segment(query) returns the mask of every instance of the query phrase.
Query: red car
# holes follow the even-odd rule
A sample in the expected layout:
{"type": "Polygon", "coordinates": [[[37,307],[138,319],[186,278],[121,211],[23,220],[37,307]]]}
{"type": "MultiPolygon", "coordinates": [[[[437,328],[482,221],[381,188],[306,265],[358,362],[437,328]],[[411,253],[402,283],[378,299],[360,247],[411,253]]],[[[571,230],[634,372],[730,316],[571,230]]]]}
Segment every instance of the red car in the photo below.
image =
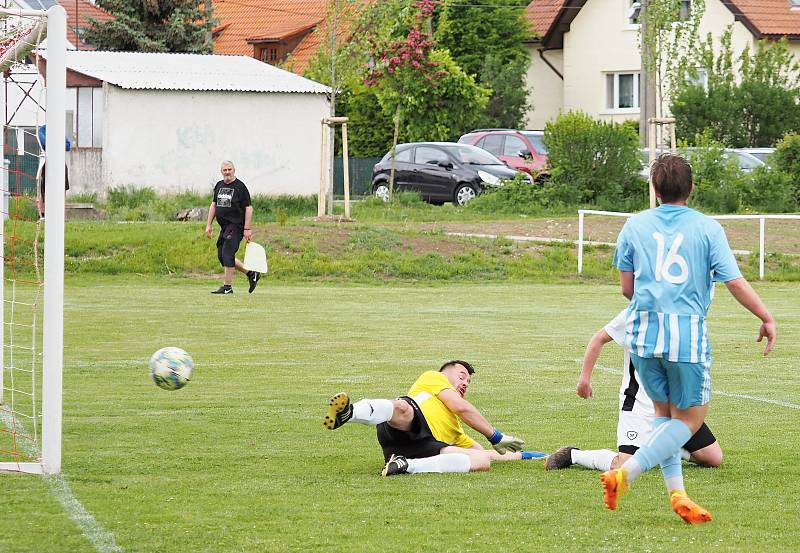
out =
{"type": "Polygon", "coordinates": [[[458,142],[477,146],[493,154],[512,168],[531,174],[533,170],[540,171],[547,168],[547,152],[542,140],[544,131],[536,131],[505,129],[478,129],[462,136],[458,142]]]}

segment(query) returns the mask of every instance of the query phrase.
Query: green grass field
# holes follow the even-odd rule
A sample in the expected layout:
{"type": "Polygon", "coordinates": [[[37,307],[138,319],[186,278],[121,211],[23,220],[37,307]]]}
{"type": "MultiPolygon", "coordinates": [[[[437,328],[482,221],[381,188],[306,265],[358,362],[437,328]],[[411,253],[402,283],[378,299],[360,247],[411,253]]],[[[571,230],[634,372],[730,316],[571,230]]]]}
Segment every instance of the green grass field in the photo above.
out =
{"type": "MultiPolygon", "coordinates": [[[[468,398],[499,428],[526,439],[529,448],[548,451],[570,443],[585,448],[614,447],[621,350],[607,346],[594,379],[595,399],[583,401],[574,392],[582,351],[591,334],[626,304],[616,287],[594,283],[554,285],[500,284],[399,285],[273,284],[267,279],[252,296],[243,292],[241,276],[235,296],[210,296],[217,280],[83,275],[70,277],[66,284],[63,470],[71,493],[125,552],[209,552],[318,551],[333,552],[454,551],[795,551],[800,540],[800,430],[800,381],[797,376],[800,297],[796,283],[776,283],[757,286],[778,320],[779,342],[771,357],[761,357],[762,346],[753,342],[759,325],[720,288],[711,313],[710,330],[715,351],[714,386],[716,391],[708,421],[727,454],[720,469],[685,468],[688,492],[715,515],[714,522],[701,527],[687,527],[671,512],[659,471],[641,477],[615,513],[603,508],[598,473],[577,469],[546,473],[540,461],[495,464],[488,474],[379,477],[383,462],[373,429],[353,424],[329,433],[321,423],[329,395],[345,389],[355,398],[402,396],[418,374],[454,357],[473,361],[477,370],[468,398]],[[152,385],[146,370],[151,352],[171,344],[191,352],[197,365],[194,380],[183,390],[168,393],[152,385]]],[[[64,482],[28,475],[0,474],[0,551],[19,553],[115,551],[108,537],[91,524],[86,536],[61,503],[64,482]]]]}

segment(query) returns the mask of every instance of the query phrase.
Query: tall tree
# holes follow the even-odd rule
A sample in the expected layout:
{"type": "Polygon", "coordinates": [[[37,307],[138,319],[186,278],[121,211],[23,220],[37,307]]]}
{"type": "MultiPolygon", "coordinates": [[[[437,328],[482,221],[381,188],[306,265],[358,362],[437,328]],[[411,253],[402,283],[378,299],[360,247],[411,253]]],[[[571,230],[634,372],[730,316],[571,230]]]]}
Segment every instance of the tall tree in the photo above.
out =
{"type": "Polygon", "coordinates": [[[85,41],[100,49],[122,51],[159,52],[208,53],[213,52],[213,45],[210,39],[211,30],[216,23],[211,12],[205,11],[205,0],[97,0],[97,5],[112,14],[116,18],[106,22],[100,22],[90,18],[91,26],[85,31],[85,41]]]}
{"type": "Polygon", "coordinates": [[[492,95],[480,121],[480,126],[517,128],[523,126],[525,115],[528,109],[528,91],[525,86],[525,78],[530,62],[524,43],[533,36],[525,17],[525,8],[529,2],[524,0],[496,0],[470,3],[463,0],[446,0],[442,5],[435,31],[435,37],[440,47],[448,49],[456,63],[468,74],[474,76],[478,84],[491,88],[492,95]]]}
{"type": "Polygon", "coordinates": [[[708,128],[712,138],[730,147],[771,146],[787,132],[800,131],[800,66],[792,57],[785,39],[781,41],[759,41],[753,51],[746,47],[737,58],[731,48],[731,29],[729,28],[717,42],[709,35],[696,51],[695,68],[688,72],[690,77],[702,68],[707,77],[707,82],[701,83],[691,78],[676,82],[670,108],[677,120],[676,132],[678,137],[690,141],[708,128]]]}

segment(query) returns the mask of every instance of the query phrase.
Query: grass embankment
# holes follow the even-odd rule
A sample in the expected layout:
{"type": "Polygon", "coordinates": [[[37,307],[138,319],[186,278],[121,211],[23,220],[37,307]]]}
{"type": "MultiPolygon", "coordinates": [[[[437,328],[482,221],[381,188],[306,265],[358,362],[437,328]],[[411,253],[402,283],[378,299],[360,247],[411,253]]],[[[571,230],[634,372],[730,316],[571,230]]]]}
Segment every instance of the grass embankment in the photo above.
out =
{"type": "MultiPolygon", "coordinates": [[[[284,281],[325,280],[353,282],[418,281],[439,282],[450,281],[477,282],[491,280],[521,280],[543,282],[577,281],[577,249],[573,244],[518,242],[500,236],[494,239],[451,236],[428,225],[414,224],[390,225],[360,223],[336,224],[297,221],[289,224],[254,224],[254,240],[265,245],[269,253],[271,279],[284,281]]],[[[213,239],[205,239],[203,222],[165,223],[67,222],[64,266],[68,273],[128,274],[192,276],[218,276],[220,272],[215,250],[216,230],[213,239]]],[[[612,247],[594,246],[585,248],[582,280],[612,282],[618,277],[611,266],[612,247]]],[[[17,224],[14,230],[14,268],[23,273],[31,270],[33,224],[17,224]]],[[[767,258],[766,279],[771,280],[800,280],[800,257],[774,254],[767,258]]],[[[758,255],[739,255],[740,265],[748,278],[758,277],[758,255]]],[[[471,231],[481,233],[482,225],[476,223],[471,231]]]]}

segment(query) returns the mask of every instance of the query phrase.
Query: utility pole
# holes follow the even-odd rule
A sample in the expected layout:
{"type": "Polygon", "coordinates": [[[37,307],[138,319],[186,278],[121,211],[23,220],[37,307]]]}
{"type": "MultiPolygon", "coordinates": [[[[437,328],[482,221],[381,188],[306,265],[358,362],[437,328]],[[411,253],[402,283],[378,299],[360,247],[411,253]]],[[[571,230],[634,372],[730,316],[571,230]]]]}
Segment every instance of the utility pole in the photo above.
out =
{"type": "Polygon", "coordinates": [[[651,46],[648,42],[647,35],[647,7],[651,0],[640,0],[639,16],[641,28],[640,32],[641,48],[640,100],[640,139],[642,146],[646,147],[649,143],[648,137],[650,130],[649,120],[656,116],[656,92],[655,75],[657,68],[651,67],[652,63],[651,46]]]}
{"type": "MultiPolygon", "coordinates": [[[[336,72],[336,32],[339,0],[333,0],[329,26],[330,38],[330,69],[331,83],[330,118],[336,117],[336,97],[337,93],[336,72]]],[[[328,130],[329,134],[329,150],[328,161],[329,165],[328,172],[327,207],[326,214],[332,216],[333,206],[334,172],[335,150],[335,129],[333,125],[330,125],[328,130]]]]}

